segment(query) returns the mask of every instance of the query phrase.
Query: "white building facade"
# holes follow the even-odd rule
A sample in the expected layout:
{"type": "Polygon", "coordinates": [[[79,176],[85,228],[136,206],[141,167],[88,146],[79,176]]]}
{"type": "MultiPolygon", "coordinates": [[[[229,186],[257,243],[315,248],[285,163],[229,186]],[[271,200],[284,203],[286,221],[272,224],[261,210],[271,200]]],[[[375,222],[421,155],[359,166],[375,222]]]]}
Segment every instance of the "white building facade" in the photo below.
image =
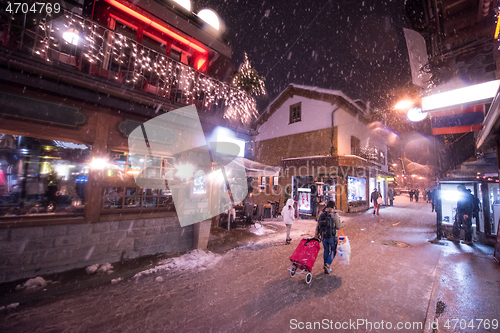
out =
{"type": "Polygon", "coordinates": [[[339,91],[291,84],[272,102],[256,123],[256,129],[254,157],[256,161],[270,165],[279,165],[283,168],[281,175],[272,179],[254,179],[254,202],[280,201],[281,205],[289,196],[295,200],[300,214],[315,216],[317,207],[330,201],[335,201],[338,209],[346,211],[358,211],[370,207],[370,194],[374,187],[378,187],[386,204],[388,170],[387,163],[387,139],[374,130],[367,119],[367,108],[361,103],[356,103],[339,91]]]}

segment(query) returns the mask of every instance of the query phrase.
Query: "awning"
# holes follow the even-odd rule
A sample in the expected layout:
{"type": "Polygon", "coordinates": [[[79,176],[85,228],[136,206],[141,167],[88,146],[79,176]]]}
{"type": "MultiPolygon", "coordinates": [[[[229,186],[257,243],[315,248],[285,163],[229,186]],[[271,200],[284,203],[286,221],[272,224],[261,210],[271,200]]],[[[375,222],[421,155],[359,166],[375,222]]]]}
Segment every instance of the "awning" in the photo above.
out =
{"type": "Polygon", "coordinates": [[[254,161],[242,157],[238,157],[233,161],[241,166],[245,167],[247,177],[261,177],[263,176],[268,177],[279,176],[280,167],[275,167],[267,165],[254,161]]]}
{"type": "Polygon", "coordinates": [[[479,133],[478,138],[476,142],[476,148],[479,149],[483,144],[491,139],[494,129],[494,128],[498,127],[497,123],[500,117],[500,92],[497,93],[483,122],[483,129],[479,133]]]}

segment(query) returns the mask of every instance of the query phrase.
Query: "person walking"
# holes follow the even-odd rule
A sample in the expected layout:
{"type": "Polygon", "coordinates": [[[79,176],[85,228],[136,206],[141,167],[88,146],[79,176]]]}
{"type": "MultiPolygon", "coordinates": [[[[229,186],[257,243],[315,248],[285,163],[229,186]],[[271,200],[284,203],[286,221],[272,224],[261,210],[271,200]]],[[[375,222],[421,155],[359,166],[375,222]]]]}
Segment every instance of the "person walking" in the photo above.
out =
{"type": "Polygon", "coordinates": [[[419,198],[419,189],[417,188],[414,193],[415,193],[415,201],[418,202],[419,198]]]}
{"type": "Polygon", "coordinates": [[[413,201],[414,191],[415,190],[411,189],[409,190],[410,202],[412,202],[413,201]]]}
{"type": "Polygon", "coordinates": [[[281,214],[283,218],[283,220],[286,226],[286,245],[290,244],[291,240],[290,235],[292,225],[294,220],[295,220],[294,211],[294,203],[293,199],[289,198],[286,203],[282,210],[281,214]]]}
{"type": "Polygon", "coordinates": [[[336,255],[337,247],[337,241],[336,230],[343,228],[345,226],[345,222],[341,221],[339,216],[335,210],[335,202],[329,201],[327,205],[320,215],[317,226],[316,233],[316,237],[321,239],[323,245],[324,253],[323,257],[324,261],[324,270],[325,274],[329,274],[333,271],[330,267],[331,264],[336,255]]]}
{"type": "Polygon", "coordinates": [[[370,202],[373,202],[374,204],[374,209],[373,214],[375,214],[379,215],[380,203],[379,205],[378,199],[382,197],[381,196],[376,187],[371,194],[370,198],[370,202]]]}

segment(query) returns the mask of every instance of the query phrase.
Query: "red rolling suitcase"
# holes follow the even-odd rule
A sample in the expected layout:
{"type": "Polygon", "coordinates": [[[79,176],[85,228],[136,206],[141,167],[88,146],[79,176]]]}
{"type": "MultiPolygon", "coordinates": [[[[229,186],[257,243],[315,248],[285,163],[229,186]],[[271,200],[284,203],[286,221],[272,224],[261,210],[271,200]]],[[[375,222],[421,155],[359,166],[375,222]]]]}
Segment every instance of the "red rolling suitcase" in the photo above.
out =
{"type": "Polygon", "coordinates": [[[293,277],[296,273],[300,274],[304,272],[304,270],[307,271],[306,279],[306,283],[310,283],[312,279],[312,274],[310,273],[315,262],[318,254],[320,250],[320,244],[318,239],[314,238],[309,239],[303,238],[296,249],[293,253],[290,258],[292,265],[290,269],[289,267],[291,277],[293,277]],[[297,273],[297,269],[303,270],[297,273]]]}

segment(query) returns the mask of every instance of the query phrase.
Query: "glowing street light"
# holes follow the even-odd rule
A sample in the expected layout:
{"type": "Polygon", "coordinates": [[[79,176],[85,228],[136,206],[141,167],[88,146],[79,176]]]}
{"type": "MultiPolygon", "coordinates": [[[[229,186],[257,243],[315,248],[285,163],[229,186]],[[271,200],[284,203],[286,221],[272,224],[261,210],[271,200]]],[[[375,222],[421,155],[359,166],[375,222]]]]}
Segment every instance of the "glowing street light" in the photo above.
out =
{"type": "Polygon", "coordinates": [[[90,165],[93,170],[102,170],[106,168],[107,166],[107,162],[105,159],[99,158],[93,158],[92,163],[91,161],[90,165]]]}
{"type": "Polygon", "coordinates": [[[63,33],[63,39],[67,42],[73,45],[78,45],[79,39],[79,32],[77,29],[73,28],[69,28],[66,32],[63,33]]]}
{"type": "Polygon", "coordinates": [[[413,106],[414,105],[414,101],[405,99],[398,102],[394,107],[396,110],[400,110],[402,111],[407,110],[413,106]]]}
{"type": "Polygon", "coordinates": [[[415,107],[408,110],[407,117],[410,121],[417,122],[424,120],[427,117],[428,113],[429,112],[422,112],[422,109],[417,107],[415,107]]]}
{"type": "Polygon", "coordinates": [[[198,14],[199,17],[204,21],[217,30],[219,30],[220,22],[219,24],[219,19],[216,13],[213,11],[209,9],[202,9],[198,14]]]}
{"type": "Polygon", "coordinates": [[[175,176],[184,181],[187,181],[193,178],[194,173],[195,169],[195,166],[189,163],[184,163],[186,164],[179,164],[174,166],[176,170],[175,176]]]}
{"type": "Polygon", "coordinates": [[[491,101],[495,96],[500,86],[500,79],[491,81],[445,92],[427,96],[422,98],[422,109],[426,111],[438,109],[468,103],[478,103],[482,101],[491,101]]]}
{"type": "Polygon", "coordinates": [[[191,4],[189,0],[174,0],[174,2],[175,2],[184,8],[189,11],[191,11],[191,4]]]}

